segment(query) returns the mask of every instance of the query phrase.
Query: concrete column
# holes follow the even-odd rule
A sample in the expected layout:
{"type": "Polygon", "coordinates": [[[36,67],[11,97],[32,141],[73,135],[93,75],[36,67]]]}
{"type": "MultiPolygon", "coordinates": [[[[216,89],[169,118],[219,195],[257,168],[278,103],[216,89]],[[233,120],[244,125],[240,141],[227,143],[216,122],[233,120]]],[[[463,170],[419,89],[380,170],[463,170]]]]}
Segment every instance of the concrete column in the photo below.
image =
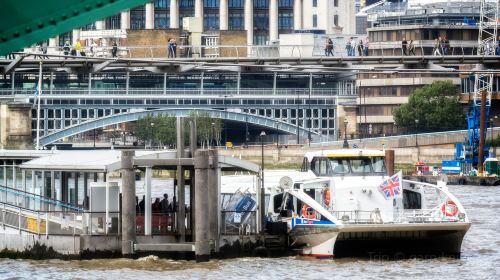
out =
{"type": "Polygon", "coordinates": [[[209,237],[210,243],[215,244],[216,251],[218,250],[219,234],[220,205],[219,171],[218,164],[218,155],[217,150],[209,150],[208,165],[208,179],[207,188],[208,207],[209,217],[209,237]]]}
{"type": "Polygon", "coordinates": [[[222,30],[228,30],[228,0],[220,0],[220,25],[219,29],[222,30]]]}
{"type": "Polygon", "coordinates": [[[52,47],[58,47],[58,36],[51,38],[49,38],[49,42],[48,46],[49,48],[52,47]]]}
{"type": "Polygon", "coordinates": [[[179,9],[178,0],[170,0],[170,28],[175,29],[179,28],[179,9]]]}
{"type": "Polygon", "coordinates": [[[199,17],[203,18],[203,0],[195,0],[194,7],[194,15],[195,17],[199,17]]]}
{"type": "Polygon", "coordinates": [[[33,193],[35,193],[36,185],[36,173],[33,169],[32,171],[32,175],[31,190],[30,192],[33,193]]]}
{"type": "Polygon", "coordinates": [[[302,29],[302,0],[294,0],[294,15],[293,13],[294,19],[294,30],[298,30],[302,29]]]}
{"type": "Polygon", "coordinates": [[[154,3],[147,3],[145,6],[145,29],[154,29],[154,3]]]}
{"type": "MultiPolygon", "coordinates": [[[[178,204],[177,213],[177,231],[179,234],[179,241],[182,242],[185,240],[185,219],[186,215],[185,210],[185,187],[184,168],[180,165],[178,165],[176,174],[177,176],[177,200],[178,204]]],[[[183,158],[184,156],[184,119],[185,118],[177,117],[176,127],[177,137],[177,158],[183,158]]]]}
{"type": "Polygon", "coordinates": [[[210,250],[209,241],[210,237],[209,216],[208,182],[209,184],[208,175],[209,158],[210,152],[207,150],[198,150],[195,154],[194,162],[195,174],[195,205],[194,210],[196,222],[195,225],[195,251],[196,261],[199,262],[209,261],[210,255],[210,250]]]}
{"type": "Polygon", "coordinates": [[[126,10],[121,12],[120,24],[120,28],[123,30],[130,29],[130,10],[126,10]]]}
{"type": "Polygon", "coordinates": [[[102,30],[106,29],[105,22],[104,20],[99,20],[95,22],[95,26],[96,30],[102,30]]]}
{"type": "Polygon", "coordinates": [[[56,187],[56,199],[62,201],[63,199],[62,200],[62,195],[63,181],[62,183],[63,178],[62,173],[63,175],[62,171],[60,171],[58,172],[59,176],[58,176],[60,181],[59,188],[58,190],[56,187]]]}
{"type": "Polygon", "coordinates": [[[122,255],[129,255],[133,254],[133,247],[136,237],[136,227],[135,220],[136,216],[135,199],[136,194],[135,179],[135,174],[133,166],[133,160],[135,153],[134,151],[122,151],[121,156],[122,193],[122,206],[121,213],[122,223],[121,221],[122,229],[122,255]]]}
{"type": "Polygon", "coordinates": [[[253,45],[253,0],[245,0],[244,9],[244,28],[247,32],[247,44],[249,45],[253,45]]]}
{"type": "Polygon", "coordinates": [[[270,41],[277,40],[278,38],[278,0],[270,0],[269,15],[269,37],[270,41]]]}
{"type": "Polygon", "coordinates": [[[50,198],[52,199],[56,199],[56,195],[54,194],[56,194],[55,183],[55,171],[51,171],[51,178],[50,189],[51,187],[50,198]]]}
{"type": "Polygon", "coordinates": [[[145,235],[151,235],[152,225],[151,220],[152,222],[152,213],[151,192],[151,185],[152,171],[152,167],[146,167],[145,174],[145,212],[144,223],[145,235]]]}
{"type": "Polygon", "coordinates": [[[17,182],[16,165],[14,159],[13,161],[13,166],[12,171],[13,169],[12,173],[13,179],[12,187],[13,189],[17,189],[17,182]]]}
{"type": "Polygon", "coordinates": [[[73,29],[72,32],[72,44],[76,43],[76,41],[80,39],[80,29],[73,29]]]}
{"type": "Polygon", "coordinates": [[[26,191],[26,170],[22,170],[22,189],[25,193],[26,191]]]}

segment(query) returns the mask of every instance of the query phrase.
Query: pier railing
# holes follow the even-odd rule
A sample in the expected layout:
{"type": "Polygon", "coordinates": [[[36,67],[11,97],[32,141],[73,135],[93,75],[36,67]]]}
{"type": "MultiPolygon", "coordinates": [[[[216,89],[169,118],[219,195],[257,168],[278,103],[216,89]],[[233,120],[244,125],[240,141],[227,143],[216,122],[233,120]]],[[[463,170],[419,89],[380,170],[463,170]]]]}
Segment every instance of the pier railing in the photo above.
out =
{"type": "Polygon", "coordinates": [[[257,233],[257,220],[256,211],[227,211],[223,210],[221,213],[221,234],[230,235],[249,235],[257,233]]]}

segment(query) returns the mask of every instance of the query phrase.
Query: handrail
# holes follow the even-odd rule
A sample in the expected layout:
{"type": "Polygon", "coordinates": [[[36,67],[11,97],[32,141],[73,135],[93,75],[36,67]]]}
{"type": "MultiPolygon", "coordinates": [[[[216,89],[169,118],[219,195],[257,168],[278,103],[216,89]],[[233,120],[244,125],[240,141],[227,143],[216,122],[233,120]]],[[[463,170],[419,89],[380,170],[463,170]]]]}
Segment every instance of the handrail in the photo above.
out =
{"type": "MultiPolygon", "coordinates": [[[[82,208],[69,204],[59,200],[48,198],[47,197],[32,193],[21,190],[8,187],[1,185],[0,186],[0,191],[5,191],[6,193],[9,192],[15,195],[22,196],[24,197],[22,198],[31,198],[39,201],[42,202],[51,204],[55,206],[59,206],[63,208],[67,208],[79,212],[85,212],[86,210],[82,208]]],[[[5,201],[0,201],[0,202],[4,203],[8,203],[5,201]]]]}

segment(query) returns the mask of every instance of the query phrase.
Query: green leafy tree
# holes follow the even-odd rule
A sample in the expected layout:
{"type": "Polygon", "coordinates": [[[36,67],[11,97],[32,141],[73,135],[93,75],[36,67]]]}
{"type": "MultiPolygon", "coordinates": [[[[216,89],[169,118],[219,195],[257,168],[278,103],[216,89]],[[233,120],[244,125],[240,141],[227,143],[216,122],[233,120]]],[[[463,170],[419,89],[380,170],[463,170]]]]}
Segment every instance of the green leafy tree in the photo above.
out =
{"type": "Polygon", "coordinates": [[[203,147],[209,147],[211,142],[214,142],[220,145],[221,134],[222,128],[222,121],[219,119],[214,119],[209,117],[208,113],[204,112],[193,111],[190,113],[190,117],[194,118],[196,122],[197,131],[198,139],[199,144],[203,147]]]}
{"type": "Polygon", "coordinates": [[[138,120],[136,124],[134,129],[134,133],[138,139],[148,142],[150,141],[150,145],[157,145],[162,146],[168,144],[174,144],[176,140],[176,121],[175,117],[170,116],[166,114],[164,115],[158,115],[154,116],[149,113],[147,116],[138,120]]]}
{"type": "Polygon", "coordinates": [[[466,126],[466,121],[462,106],[459,102],[460,97],[457,88],[453,85],[451,81],[434,81],[433,83],[418,89],[410,96],[407,103],[394,110],[393,115],[397,126],[407,132],[432,132],[462,129],[466,126]]]}

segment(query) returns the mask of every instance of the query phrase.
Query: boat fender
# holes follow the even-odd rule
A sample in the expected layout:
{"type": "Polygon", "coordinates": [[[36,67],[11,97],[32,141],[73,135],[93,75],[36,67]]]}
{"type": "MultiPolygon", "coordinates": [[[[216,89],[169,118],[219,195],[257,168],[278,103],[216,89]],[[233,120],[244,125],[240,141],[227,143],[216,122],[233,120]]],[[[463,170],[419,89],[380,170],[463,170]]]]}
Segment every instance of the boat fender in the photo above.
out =
{"type": "Polygon", "coordinates": [[[315,219],[316,217],[316,211],[310,207],[306,204],[304,204],[302,208],[302,217],[308,219],[315,219]]]}
{"type": "Polygon", "coordinates": [[[323,200],[324,204],[328,207],[326,208],[330,207],[331,198],[330,189],[329,187],[325,187],[323,190],[323,200]]]}
{"type": "Polygon", "coordinates": [[[450,217],[456,216],[458,213],[458,208],[456,204],[452,200],[448,200],[442,205],[441,210],[442,212],[445,216],[450,217]]]}

